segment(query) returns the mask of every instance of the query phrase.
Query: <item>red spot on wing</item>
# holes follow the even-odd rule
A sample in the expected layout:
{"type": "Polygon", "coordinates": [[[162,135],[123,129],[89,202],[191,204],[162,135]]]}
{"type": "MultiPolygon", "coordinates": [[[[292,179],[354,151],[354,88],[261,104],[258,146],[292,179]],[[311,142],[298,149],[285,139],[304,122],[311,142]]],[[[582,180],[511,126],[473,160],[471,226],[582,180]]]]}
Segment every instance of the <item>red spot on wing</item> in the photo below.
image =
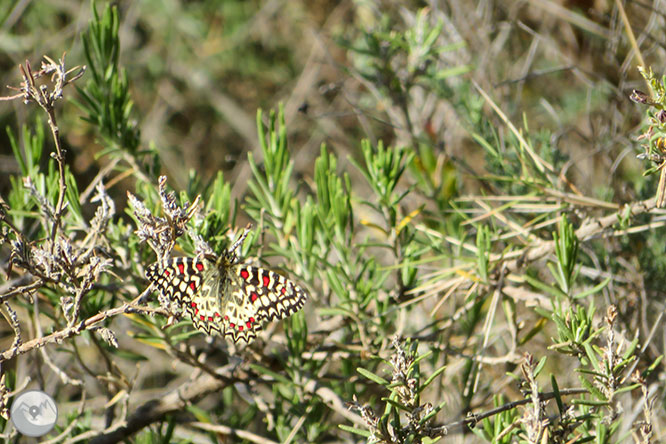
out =
{"type": "Polygon", "coordinates": [[[263,276],[263,281],[264,287],[268,287],[270,282],[270,278],[266,275],[263,276]]]}
{"type": "Polygon", "coordinates": [[[194,291],[196,291],[196,286],[194,282],[191,282],[190,284],[190,288],[194,291]]]}
{"type": "Polygon", "coordinates": [[[254,323],[255,322],[255,318],[254,317],[250,317],[249,321],[250,323],[254,323]]]}
{"type": "Polygon", "coordinates": [[[191,306],[192,308],[196,308],[197,304],[195,302],[191,302],[191,306]]]}
{"type": "Polygon", "coordinates": [[[215,317],[221,317],[221,315],[217,312],[214,313],[215,317]]]}
{"type": "Polygon", "coordinates": [[[252,325],[253,324],[249,321],[247,321],[246,324],[247,328],[250,329],[251,329],[252,325]]]}
{"type": "Polygon", "coordinates": [[[243,326],[238,326],[238,330],[241,331],[243,331],[243,326]]]}
{"type": "Polygon", "coordinates": [[[233,323],[231,323],[229,324],[231,328],[234,328],[235,326],[235,324],[233,323]]]}
{"type": "Polygon", "coordinates": [[[203,272],[204,267],[203,263],[199,262],[197,262],[195,266],[196,266],[197,270],[201,272],[202,270],[203,272]]]}
{"type": "Polygon", "coordinates": [[[169,277],[170,275],[170,271],[166,270],[165,269],[164,273],[166,277],[169,277]]]}
{"type": "Polygon", "coordinates": [[[284,296],[286,293],[286,287],[284,287],[281,289],[281,292],[284,296]]]}
{"type": "Polygon", "coordinates": [[[258,295],[254,292],[252,292],[250,297],[252,302],[254,302],[258,299],[258,295]]]}
{"type": "Polygon", "coordinates": [[[178,263],[177,266],[178,269],[181,274],[185,273],[184,272],[184,269],[185,267],[183,263],[178,263]]]}
{"type": "Polygon", "coordinates": [[[247,280],[249,276],[249,272],[247,270],[243,269],[242,271],[241,269],[240,275],[242,278],[247,280]]]}
{"type": "Polygon", "coordinates": [[[203,321],[205,321],[205,316],[204,315],[200,315],[200,319],[203,321]]]}
{"type": "Polygon", "coordinates": [[[213,316],[208,316],[208,321],[211,322],[213,321],[213,316]]]}

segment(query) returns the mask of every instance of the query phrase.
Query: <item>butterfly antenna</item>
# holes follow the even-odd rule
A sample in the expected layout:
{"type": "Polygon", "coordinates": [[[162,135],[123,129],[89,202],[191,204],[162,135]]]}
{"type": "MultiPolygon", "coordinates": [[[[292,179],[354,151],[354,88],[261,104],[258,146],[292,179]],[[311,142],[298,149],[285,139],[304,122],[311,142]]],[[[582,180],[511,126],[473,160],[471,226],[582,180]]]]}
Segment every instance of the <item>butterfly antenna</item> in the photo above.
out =
{"type": "Polygon", "coordinates": [[[248,224],[245,228],[239,239],[234,242],[228,251],[229,257],[233,258],[232,262],[234,262],[237,257],[237,251],[242,245],[244,241],[248,235],[251,229],[252,225],[248,224]]]}

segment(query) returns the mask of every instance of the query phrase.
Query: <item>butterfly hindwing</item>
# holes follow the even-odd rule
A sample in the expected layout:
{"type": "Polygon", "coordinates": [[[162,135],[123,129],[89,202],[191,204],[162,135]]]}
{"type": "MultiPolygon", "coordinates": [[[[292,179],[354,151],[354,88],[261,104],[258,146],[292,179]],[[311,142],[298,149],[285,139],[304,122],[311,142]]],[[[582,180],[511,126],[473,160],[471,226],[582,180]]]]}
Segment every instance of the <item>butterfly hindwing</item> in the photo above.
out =
{"type": "Polygon", "coordinates": [[[230,338],[235,342],[243,341],[250,342],[256,337],[257,332],[261,330],[263,319],[258,316],[256,310],[243,292],[237,281],[230,271],[230,267],[217,267],[212,262],[208,262],[204,275],[203,282],[200,294],[194,296],[191,304],[192,308],[191,314],[195,327],[206,332],[207,334],[218,333],[230,338]]]}

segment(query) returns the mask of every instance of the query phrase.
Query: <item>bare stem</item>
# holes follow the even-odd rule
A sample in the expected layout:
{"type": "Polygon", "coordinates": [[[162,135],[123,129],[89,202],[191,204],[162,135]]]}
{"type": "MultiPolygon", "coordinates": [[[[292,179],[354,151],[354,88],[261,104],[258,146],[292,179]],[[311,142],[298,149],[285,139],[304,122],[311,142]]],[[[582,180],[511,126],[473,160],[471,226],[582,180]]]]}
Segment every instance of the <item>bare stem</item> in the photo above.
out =
{"type": "Polygon", "coordinates": [[[132,301],[121,306],[97,314],[76,324],[55,332],[46,336],[37,338],[14,347],[0,354],[0,363],[1,363],[17,356],[42,347],[51,343],[59,343],[68,338],[76,335],[85,330],[89,330],[97,324],[111,317],[126,313],[143,312],[156,311],[148,307],[138,306],[138,301],[145,297],[144,292],[132,301]]]}
{"type": "Polygon", "coordinates": [[[57,63],[47,56],[39,71],[33,72],[30,62],[26,61],[25,66],[18,65],[23,81],[20,88],[10,88],[21,91],[20,93],[9,97],[1,98],[5,100],[23,98],[26,103],[33,101],[39,105],[47,114],[48,120],[55,146],[55,152],[50,155],[57,162],[59,177],[59,187],[58,200],[55,208],[51,233],[51,252],[53,252],[57,234],[65,204],[65,197],[67,187],[65,173],[65,153],[62,146],[55,114],[55,102],[62,97],[63,88],[81,77],[85,71],[85,67],[76,67],[68,71],[65,67],[65,53],[57,63]],[[44,84],[38,86],[37,81],[40,77],[50,74],[54,85],[51,90],[44,84]],[[68,80],[68,75],[76,71],[72,78],[68,80]]]}
{"type": "Polygon", "coordinates": [[[53,107],[44,108],[48,116],[48,123],[51,130],[57,152],[52,157],[55,159],[58,166],[59,178],[59,189],[58,200],[55,209],[53,225],[51,235],[51,251],[53,251],[58,229],[62,215],[66,190],[67,188],[65,176],[65,161],[64,152],[62,148],[59,133],[59,129],[56,122],[55,113],[53,107]]]}

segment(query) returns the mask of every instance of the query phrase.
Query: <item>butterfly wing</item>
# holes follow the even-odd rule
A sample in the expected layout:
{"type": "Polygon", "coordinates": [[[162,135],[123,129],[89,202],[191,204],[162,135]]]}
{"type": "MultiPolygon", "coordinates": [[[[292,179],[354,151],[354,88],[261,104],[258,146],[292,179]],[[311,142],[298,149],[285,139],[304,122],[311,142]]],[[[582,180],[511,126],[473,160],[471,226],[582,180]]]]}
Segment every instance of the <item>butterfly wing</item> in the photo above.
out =
{"type": "Polygon", "coordinates": [[[220,294],[225,296],[222,299],[222,316],[220,321],[223,326],[224,335],[231,338],[236,343],[242,340],[247,343],[251,342],[256,337],[258,332],[262,330],[262,326],[264,319],[262,315],[257,311],[257,307],[253,304],[249,295],[239,281],[231,276],[224,282],[225,288],[220,294]]]}
{"type": "Polygon", "coordinates": [[[272,271],[262,268],[244,265],[239,265],[237,269],[238,283],[246,297],[247,301],[253,305],[259,319],[267,321],[281,320],[291,315],[302,308],[307,300],[307,294],[292,281],[272,271]]]}
{"type": "Polygon", "coordinates": [[[204,268],[203,262],[195,261],[191,258],[182,257],[178,257],[168,260],[164,266],[157,262],[149,266],[146,272],[146,277],[156,288],[162,295],[170,300],[178,303],[181,307],[185,308],[190,302],[200,285],[204,268]]]}
{"type": "Polygon", "coordinates": [[[249,343],[256,337],[257,332],[261,330],[264,322],[283,319],[289,316],[303,307],[307,298],[307,294],[291,281],[278,274],[266,269],[245,265],[237,265],[229,268],[229,274],[228,279],[223,279],[224,288],[220,294],[225,296],[221,302],[223,314],[221,322],[224,326],[224,335],[230,337],[235,342],[242,340],[249,343]]]}

